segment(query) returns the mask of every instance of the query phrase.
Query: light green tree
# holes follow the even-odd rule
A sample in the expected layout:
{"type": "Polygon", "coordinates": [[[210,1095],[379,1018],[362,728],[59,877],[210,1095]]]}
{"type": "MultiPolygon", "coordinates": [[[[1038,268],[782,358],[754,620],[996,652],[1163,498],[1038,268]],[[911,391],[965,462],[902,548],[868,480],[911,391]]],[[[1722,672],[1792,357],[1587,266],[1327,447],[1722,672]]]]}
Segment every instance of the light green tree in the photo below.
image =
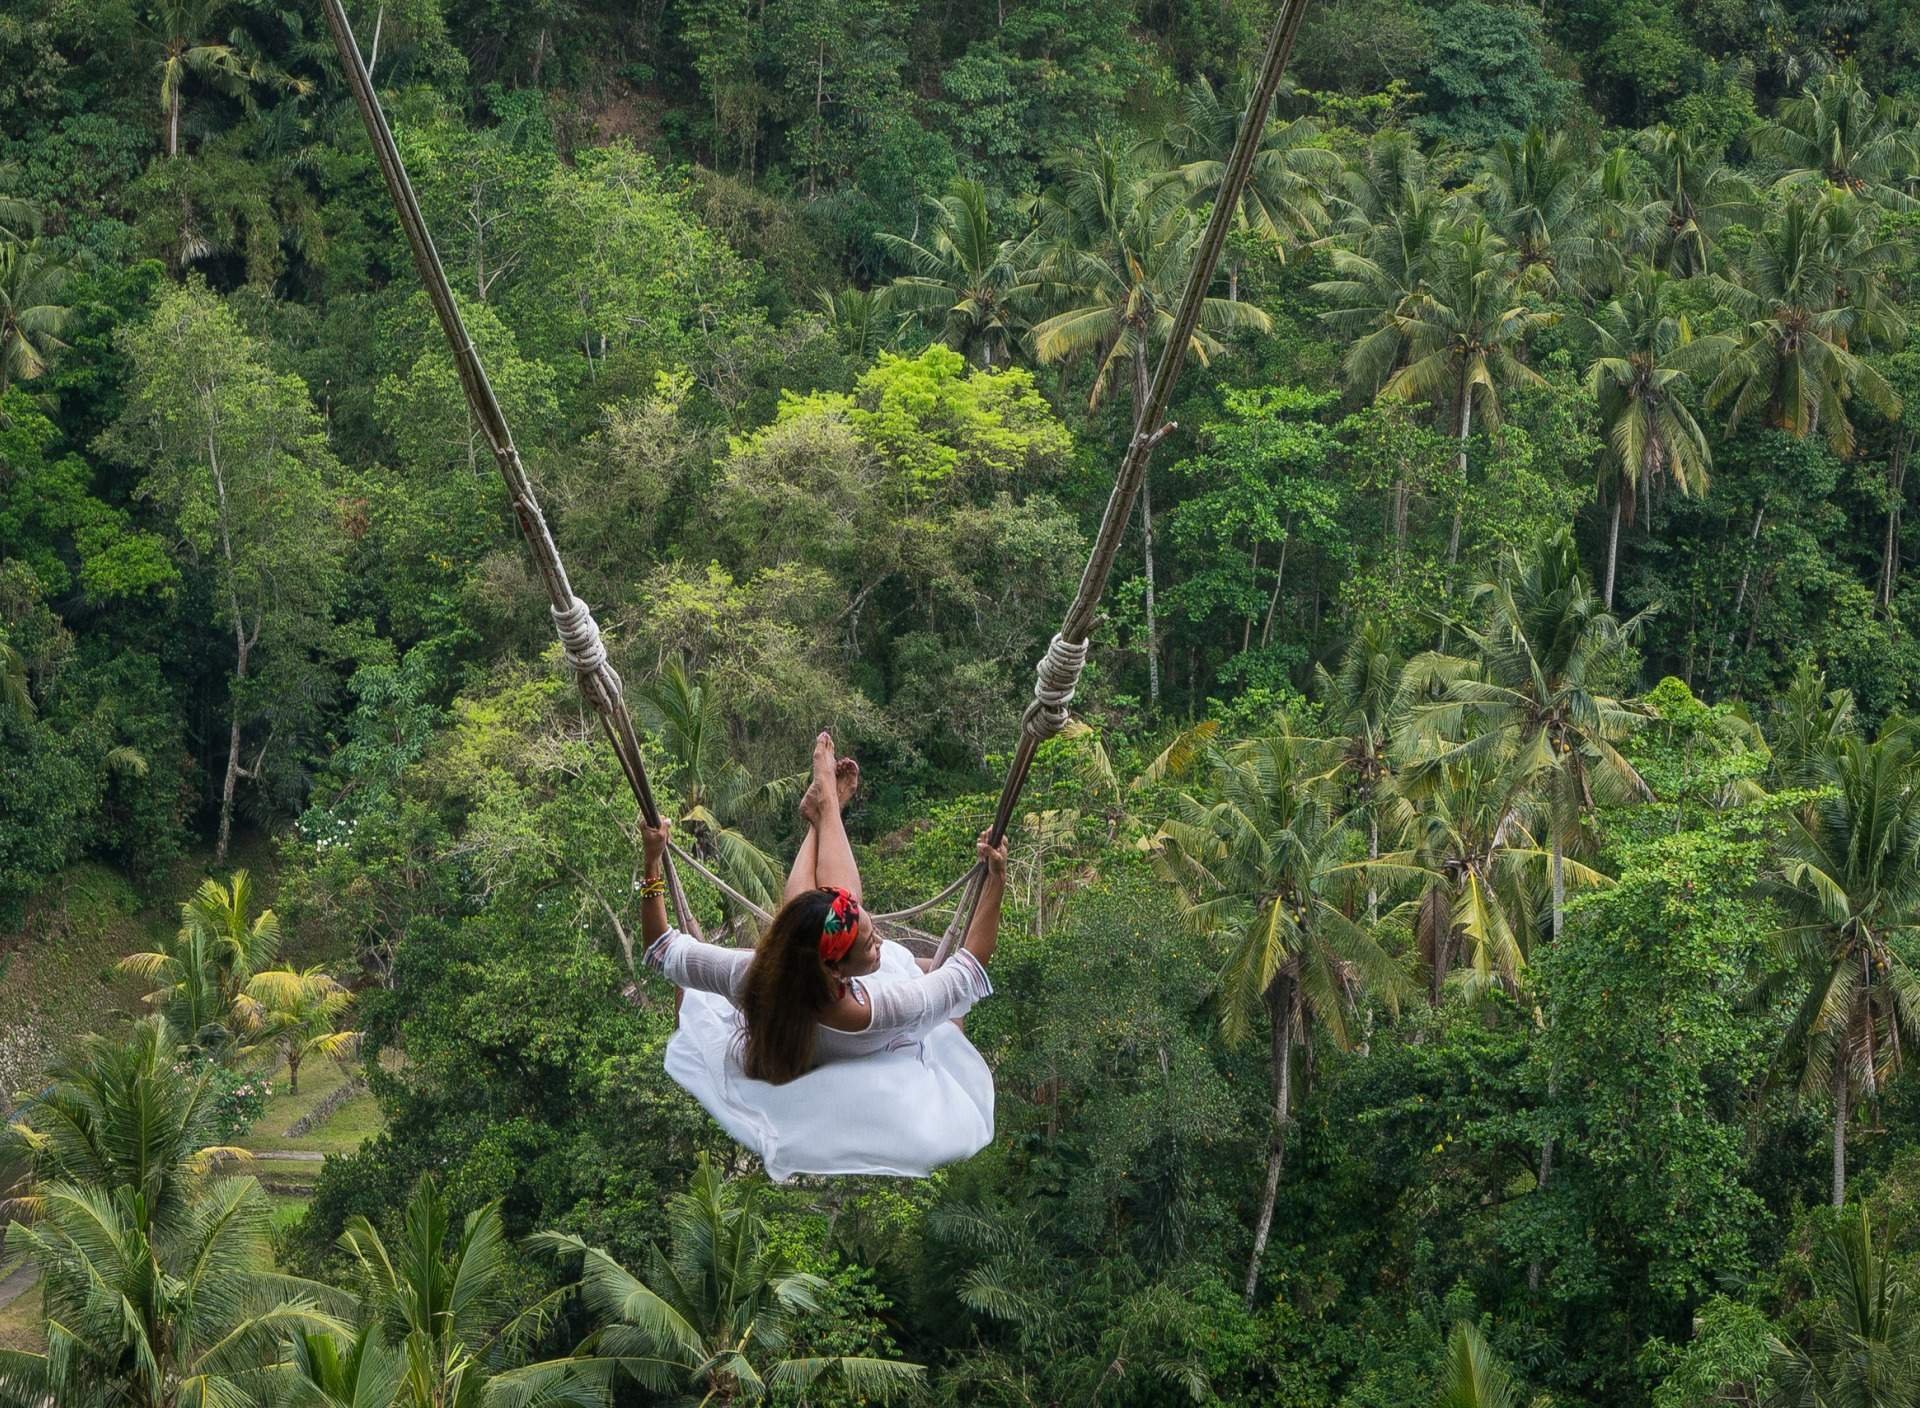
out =
{"type": "Polygon", "coordinates": [[[299,1071],[305,1059],[315,1055],[339,1059],[354,1051],[361,1033],[338,1028],[341,1020],[353,1003],[353,995],[319,966],[299,970],[284,966],[254,973],[242,989],[253,1013],[250,1045],[277,1048],[287,1062],[290,1094],[297,1095],[299,1071]]]}
{"type": "Polygon", "coordinates": [[[215,620],[231,637],[227,743],[220,784],[215,865],[226,858],[239,782],[261,782],[276,743],[291,753],[331,688],[333,594],[339,581],[344,538],[337,528],[334,488],[339,472],[305,387],[298,377],[276,372],[222,301],[197,282],[163,292],[147,320],[121,330],[117,342],[131,363],[126,405],[102,447],[144,473],[136,492],[169,514],[189,563],[206,574],[215,620]]]}
{"type": "Polygon", "coordinates": [[[253,912],[253,889],[249,871],[237,870],[227,885],[209,877],[181,908],[182,922],[169,944],[122,958],[119,970],[162,984],[146,997],[186,1041],[204,1050],[223,1052],[246,1033],[257,1029],[266,1013],[249,990],[255,976],[274,964],[283,937],[279,919],[271,908],[253,912]]]}

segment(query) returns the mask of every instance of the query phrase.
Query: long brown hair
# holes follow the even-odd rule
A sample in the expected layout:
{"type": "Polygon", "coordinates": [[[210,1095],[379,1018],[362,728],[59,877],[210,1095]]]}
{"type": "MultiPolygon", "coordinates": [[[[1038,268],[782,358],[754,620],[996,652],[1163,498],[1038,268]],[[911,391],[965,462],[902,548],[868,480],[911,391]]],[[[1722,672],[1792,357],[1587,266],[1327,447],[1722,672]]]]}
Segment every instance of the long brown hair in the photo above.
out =
{"type": "Polygon", "coordinates": [[[811,890],[793,898],[776,913],[759,940],[738,1002],[745,1019],[744,1073],[750,1078],[781,1085],[812,1069],[818,1016],[836,999],[839,980],[820,956],[820,937],[833,898],[827,890],[811,890]]]}

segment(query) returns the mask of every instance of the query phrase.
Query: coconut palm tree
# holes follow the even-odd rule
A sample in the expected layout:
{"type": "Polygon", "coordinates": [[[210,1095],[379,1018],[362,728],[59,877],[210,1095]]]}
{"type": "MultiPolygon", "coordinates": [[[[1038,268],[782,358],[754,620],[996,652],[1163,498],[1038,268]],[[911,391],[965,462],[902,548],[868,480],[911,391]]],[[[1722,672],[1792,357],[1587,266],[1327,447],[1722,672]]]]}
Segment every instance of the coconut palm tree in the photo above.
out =
{"type": "Polygon", "coordinates": [[[1732,342],[1720,337],[1695,338],[1687,317],[1669,311],[1667,275],[1643,265],[1620,294],[1588,320],[1596,338],[1596,355],[1588,370],[1588,389],[1596,402],[1609,447],[1608,466],[1613,502],[1603,600],[1609,611],[1613,603],[1620,526],[1623,515],[1631,520],[1636,500],[1667,477],[1682,496],[1702,496],[1708,488],[1712,452],[1687,403],[1694,391],[1693,374],[1727,354],[1732,342]]]}
{"type": "Polygon", "coordinates": [[[354,1000],[354,995],[317,965],[301,971],[288,967],[265,970],[250,977],[244,991],[258,1013],[252,1033],[253,1044],[279,1048],[288,1065],[289,1094],[297,1095],[300,1066],[308,1056],[343,1057],[354,1051],[361,1033],[338,1030],[340,1020],[354,1000]]]}
{"type": "Polygon", "coordinates": [[[1469,965],[1470,987],[1482,992],[1499,983],[1512,990],[1520,984],[1550,866],[1550,853],[1535,840],[1539,811],[1523,770],[1510,760],[1464,759],[1419,775],[1417,804],[1403,793],[1390,802],[1403,849],[1388,855],[1387,860],[1421,865],[1431,877],[1422,889],[1414,920],[1415,946],[1427,976],[1429,1001],[1438,1006],[1451,975],[1463,957],[1469,965]]]}
{"type": "Polygon", "coordinates": [[[687,1190],[668,1203],[669,1247],[650,1251],[642,1278],[575,1236],[544,1232],[530,1244],[581,1262],[583,1299],[602,1325],[580,1346],[575,1361],[608,1366],[649,1394],[682,1393],[715,1404],[756,1402],[783,1390],[805,1399],[810,1388],[832,1384],[859,1401],[889,1401],[912,1390],[923,1380],[920,1366],[887,1359],[839,1355],[791,1355],[808,1316],[821,1308],[822,1279],[796,1270],[770,1241],[755,1187],[728,1183],[703,1151],[687,1190]]]}
{"type": "Polygon", "coordinates": [[[718,700],[693,680],[676,660],[636,696],[643,721],[662,745],[673,766],[683,805],[678,822],[695,854],[725,876],[736,889],[767,909],[775,908],[785,880],[781,865],[737,827],[748,816],[767,813],[795,795],[803,778],[787,777],[757,785],[745,767],[729,755],[729,738],[718,700]]]}
{"type": "Polygon", "coordinates": [[[1909,106],[1890,96],[1874,96],[1866,87],[1852,62],[1817,78],[1797,97],[1781,102],[1775,120],[1762,125],[1751,140],[1756,154],[1771,162],[1775,186],[1830,185],[1885,205],[1905,209],[1914,203],[1903,188],[1920,164],[1920,138],[1909,106]]]}
{"type": "Polygon", "coordinates": [[[1870,344],[1898,344],[1907,328],[1888,298],[1884,279],[1896,251],[1878,242],[1850,195],[1792,199],[1755,239],[1747,258],[1743,284],[1715,277],[1712,288],[1746,322],[1720,372],[1707,389],[1707,404],[1716,407],[1731,403],[1730,426],[1760,413],[1796,439],[1824,430],[1835,454],[1851,454],[1855,432],[1845,406],[1856,394],[1890,417],[1900,413],[1900,397],[1859,352],[1870,344]]]}
{"type": "Polygon", "coordinates": [[[924,242],[887,233],[877,234],[878,241],[913,271],[895,280],[888,291],[893,306],[928,318],[949,345],[987,369],[1008,364],[1027,325],[1026,312],[1036,287],[1031,270],[1031,237],[1004,238],[996,231],[983,184],[964,179],[955,181],[945,196],[927,199],[932,231],[924,242]]]}
{"type": "Polygon", "coordinates": [[[872,359],[882,350],[894,345],[901,327],[887,288],[869,291],[851,287],[836,293],[823,289],[816,294],[817,308],[827,328],[844,352],[862,363],[872,359]]]}
{"type": "Polygon", "coordinates": [[[13,714],[23,722],[31,721],[37,713],[31,692],[25,660],[18,650],[5,640],[0,638],[0,699],[13,714]]]}
{"type": "Polygon", "coordinates": [[[1362,995],[1369,993],[1395,1011],[1409,986],[1404,972],[1370,929],[1352,918],[1369,883],[1426,876],[1417,864],[1366,860],[1348,818],[1336,816],[1328,790],[1302,753],[1302,741],[1284,733],[1208,750],[1202,788],[1180,794],[1151,844],[1156,868],[1175,890],[1183,918],[1196,933],[1223,936],[1229,947],[1221,981],[1222,1025],[1228,1040],[1244,1040],[1264,1011],[1269,1027],[1272,1118],[1266,1172],[1245,1286],[1245,1298],[1251,1306],[1271,1226],[1292,1116],[1294,1050],[1321,1032],[1343,1050],[1354,1044],[1362,995]]]}
{"type": "Polygon", "coordinates": [[[1457,221],[1452,200],[1440,193],[1418,187],[1405,193],[1403,201],[1387,211],[1381,221],[1349,235],[1351,246],[1335,245],[1328,256],[1337,278],[1314,284],[1313,293],[1336,306],[1320,316],[1327,327],[1348,344],[1343,366],[1349,381],[1375,395],[1404,364],[1408,345],[1399,314],[1412,300],[1426,291],[1445,241],[1457,221]]]}
{"type": "Polygon", "coordinates": [[[1820,797],[1787,819],[1775,896],[1793,919],[1774,934],[1783,965],[1760,989],[1763,998],[1781,997],[1790,985],[1801,993],[1777,1054],[1777,1070],[1797,1069],[1802,1094],[1830,1093],[1832,1101],[1832,1204],[1839,1208],[1846,1194],[1846,1131],[1857,1096],[1873,1101],[1903,1065],[1905,1048],[1920,1035],[1920,981],[1906,956],[1920,927],[1920,756],[1912,723],[1895,717],[1870,741],[1851,722],[1850,700],[1833,700],[1815,676],[1793,699],[1829,721],[1802,727],[1799,734],[1825,742],[1793,767],[1801,779],[1826,785],[1820,797]]]}
{"type": "Polygon", "coordinates": [[[339,1298],[323,1286],[274,1272],[268,1234],[270,1207],[254,1179],[248,1177],[208,1179],[167,1235],[156,1235],[137,1188],[58,1182],[39,1193],[36,1221],[12,1223],[5,1236],[8,1253],[29,1259],[39,1268],[48,1347],[44,1354],[0,1348],[0,1400],[58,1404],[62,1408],[201,1408],[255,1402],[285,1337],[300,1332],[335,1332],[344,1327],[322,1307],[339,1298]]]}
{"type": "Polygon", "coordinates": [[[72,316],[72,308],[63,301],[70,274],[64,265],[49,258],[39,240],[0,239],[0,395],[15,380],[30,380],[44,373],[55,356],[67,348],[59,336],[72,316]]]}
{"type": "Polygon", "coordinates": [[[1485,164],[1486,208],[1490,224],[1517,257],[1522,278],[1554,290],[1576,283],[1596,261],[1598,251],[1595,236],[1601,206],[1600,167],[1584,152],[1574,152],[1564,131],[1550,135],[1535,126],[1519,137],[1500,137],[1485,164]]]}
{"type": "Polygon", "coordinates": [[[294,1408],[395,1408],[407,1369],[401,1353],[386,1342],[375,1324],[363,1324],[348,1337],[303,1329],[287,1336],[283,1358],[270,1380],[283,1396],[269,1401],[289,1403],[294,1408]]]}
{"type": "MultiPolygon", "coordinates": [[[[1381,857],[1381,825],[1393,794],[1392,728],[1403,706],[1402,670],[1405,662],[1392,647],[1387,629],[1371,618],[1361,624],[1343,654],[1335,674],[1316,664],[1315,683],[1335,753],[1334,776],[1345,791],[1345,814],[1365,821],[1368,859],[1377,860],[1381,857]]],[[[1369,886],[1368,911],[1370,918],[1377,914],[1377,892],[1369,886]]]]}
{"type": "MultiPolygon", "coordinates": [[[[1101,141],[1086,162],[1070,170],[1062,184],[1042,197],[1040,299],[1056,311],[1032,328],[1033,350],[1042,363],[1091,358],[1095,369],[1088,405],[1099,405],[1124,369],[1130,371],[1136,425],[1149,392],[1152,354],[1166,341],[1192,269],[1202,228],[1184,202],[1184,186],[1174,175],[1147,167],[1138,150],[1122,152],[1101,141]]],[[[1269,330],[1271,318],[1253,305],[1207,296],[1188,349],[1204,366],[1223,348],[1215,334],[1244,329],[1269,330]]],[[[1158,707],[1159,682],[1150,485],[1143,480],[1140,496],[1146,593],[1145,602],[1150,706],[1158,707]]]]}
{"type": "Polygon", "coordinates": [[[1623,803],[1652,794],[1617,746],[1646,718],[1643,710],[1603,693],[1609,680],[1621,676],[1633,623],[1620,623],[1595,596],[1582,568],[1570,529],[1562,528],[1525,553],[1514,553],[1499,576],[1478,589],[1484,615],[1480,624],[1460,627],[1474,651],[1472,658],[1425,655],[1409,666],[1414,677],[1445,684],[1444,697],[1409,709],[1407,730],[1425,754],[1403,773],[1404,784],[1417,796],[1429,772],[1469,758],[1509,761],[1543,800],[1551,852],[1551,936],[1557,940],[1562,930],[1568,849],[1582,841],[1581,825],[1599,803],[1623,803]]]}
{"type": "MultiPolygon", "coordinates": [[[[1557,321],[1558,313],[1533,307],[1520,300],[1520,272],[1517,259],[1485,222],[1475,218],[1449,234],[1439,245],[1439,257],[1424,287],[1411,295],[1392,313],[1393,324],[1409,358],[1381,387],[1381,397],[1449,406],[1459,441],[1457,470],[1463,490],[1467,480],[1469,442],[1476,405],[1485,428],[1496,429],[1502,417],[1501,388],[1544,384],[1542,378],[1521,361],[1529,335],[1557,321]]],[[[1449,563],[1457,560],[1464,502],[1456,508],[1449,543],[1449,563]]]]}
{"type": "Polygon", "coordinates": [[[351,1218],[339,1241],[357,1269],[368,1326],[380,1346],[392,1345],[403,1366],[393,1408],[480,1408],[484,1404],[537,1404],[544,1408],[603,1403],[610,1366],[563,1359],[506,1367],[514,1354],[551,1325],[555,1312],[572,1294],[565,1285],[522,1308],[515,1298],[516,1282],[498,1209],[489,1205],[468,1215],[456,1231],[447,1203],[431,1178],[421,1178],[404,1211],[399,1239],[390,1245],[365,1217],[351,1218]]]}
{"type": "Polygon", "coordinates": [[[1791,1342],[1773,1338],[1770,1348],[1774,1391],[1767,1400],[1769,1408],[1899,1408],[1920,1396],[1920,1314],[1916,1313],[1912,1284],[1885,1231],[1876,1239],[1868,1210],[1864,1204],[1823,1228],[1813,1271],[1815,1297],[1804,1327],[1791,1342]]]}
{"type": "Polygon", "coordinates": [[[190,78],[199,78],[222,92],[243,93],[250,85],[281,77],[244,43],[237,28],[223,28],[224,19],[234,7],[231,0],[155,0],[137,27],[136,40],[159,76],[158,101],[164,118],[163,147],[169,160],[179,156],[185,89],[190,78]]]}
{"type": "Polygon", "coordinates": [[[166,1014],[181,1037],[201,1049],[220,1050],[244,1033],[256,1029],[264,1014],[246,989],[253,976],[273,964],[282,938],[278,917],[270,908],[253,915],[253,892],[250,874],[244,868],[235,872],[226,886],[209,877],[182,907],[182,923],[173,940],[162,948],[130,955],[118,962],[120,970],[163,984],[147,996],[148,1003],[166,1014]]]}
{"type": "MultiPolygon", "coordinates": [[[[1236,229],[1261,238],[1284,260],[1288,242],[1316,239],[1329,224],[1326,193],[1338,185],[1344,168],[1337,154],[1320,144],[1320,130],[1311,119],[1282,120],[1270,118],[1258,147],[1237,214],[1236,229]]],[[[1211,202],[1221,189],[1230,153],[1251,108],[1249,78],[1244,73],[1222,92],[1203,75],[1184,91],[1181,118],[1167,129],[1164,139],[1173,162],[1196,202],[1211,202]]],[[[1229,256],[1228,300],[1238,301],[1240,258],[1229,256]]]]}
{"type": "Polygon", "coordinates": [[[1697,130],[1658,126],[1641,134],[1638,144],[1652,171],[1651,198],[1642,210],[1650,240],[1649,252],[1655,265],[1682,278],[1709,273],[1711,255],[1720,232],[1731,223],[1753,223],[1759,209],[1759,198],[1747,178],[1724,160],[1723,149],[1697,130]]]}
{"type": "Polygon", "coordinates": [[[31,1205],[37,1188],[63,1184],[94,1189],[129,1189],[136,1198],[135,1226],[145,1237],[164,1239],[187,1217],[201,1174],[228,1151],[219,1146],[218,1093],[208,1067],[184,1064],[174,1031],[158,1016],[140,1020],[121,1038],[85,1036],[53,1065],[47,1088],[18,1111],[4,1138],[27,1172],[23,1193],[31,1205]]]}

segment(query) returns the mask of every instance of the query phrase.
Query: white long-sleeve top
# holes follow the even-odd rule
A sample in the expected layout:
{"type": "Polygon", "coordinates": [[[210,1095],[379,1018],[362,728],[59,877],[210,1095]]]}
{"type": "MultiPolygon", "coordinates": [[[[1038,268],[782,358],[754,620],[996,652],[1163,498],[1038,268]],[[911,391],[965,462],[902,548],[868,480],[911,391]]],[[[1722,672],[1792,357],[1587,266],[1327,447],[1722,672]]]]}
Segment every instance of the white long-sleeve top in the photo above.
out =
{"type": "MultiPolygon", "coordinates": [[[[848,983],[853,996],[870,1010],[869,1026],[859,1031],[843,1031],[820,1023],[815,1044],[816,1063],[857,1057],[914,1043],[940,1023],[966,1014],[977,1001],[993,993],[985,968],[970,952],[958,948],[941,967],[916,977],[871,983],[855,978],[848,983]]],[[[645,961],[680,987],[716,994],[739,1006],[738,996],[754,952],[702,942],[672,927],[646,950],[645,961]]]]}

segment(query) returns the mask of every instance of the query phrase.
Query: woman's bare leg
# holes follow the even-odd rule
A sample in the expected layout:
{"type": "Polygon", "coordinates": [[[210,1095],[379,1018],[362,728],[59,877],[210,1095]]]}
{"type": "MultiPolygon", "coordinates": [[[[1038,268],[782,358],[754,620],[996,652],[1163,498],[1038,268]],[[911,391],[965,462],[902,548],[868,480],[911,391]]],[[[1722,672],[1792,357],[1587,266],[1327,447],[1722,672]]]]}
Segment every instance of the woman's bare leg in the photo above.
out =
{"type": "Polygon", "coordinates": [[[814,834],[817,839],[815,871],[819,885],[845,889],[857,899],[862,898],[861,879],[842,820],[841,778],[830,735],[823,732],[816,742],[814,757],[814,779],[820,790],[818,821],[814,834]]]}
{"type": "Polygon", "coordinates": [[[799,895],[818,887],[817,875],[818,835],[816,827],[811,824],[798,851],[786,881],[783,896],[783,903],[790,901],[799,895]]]}

